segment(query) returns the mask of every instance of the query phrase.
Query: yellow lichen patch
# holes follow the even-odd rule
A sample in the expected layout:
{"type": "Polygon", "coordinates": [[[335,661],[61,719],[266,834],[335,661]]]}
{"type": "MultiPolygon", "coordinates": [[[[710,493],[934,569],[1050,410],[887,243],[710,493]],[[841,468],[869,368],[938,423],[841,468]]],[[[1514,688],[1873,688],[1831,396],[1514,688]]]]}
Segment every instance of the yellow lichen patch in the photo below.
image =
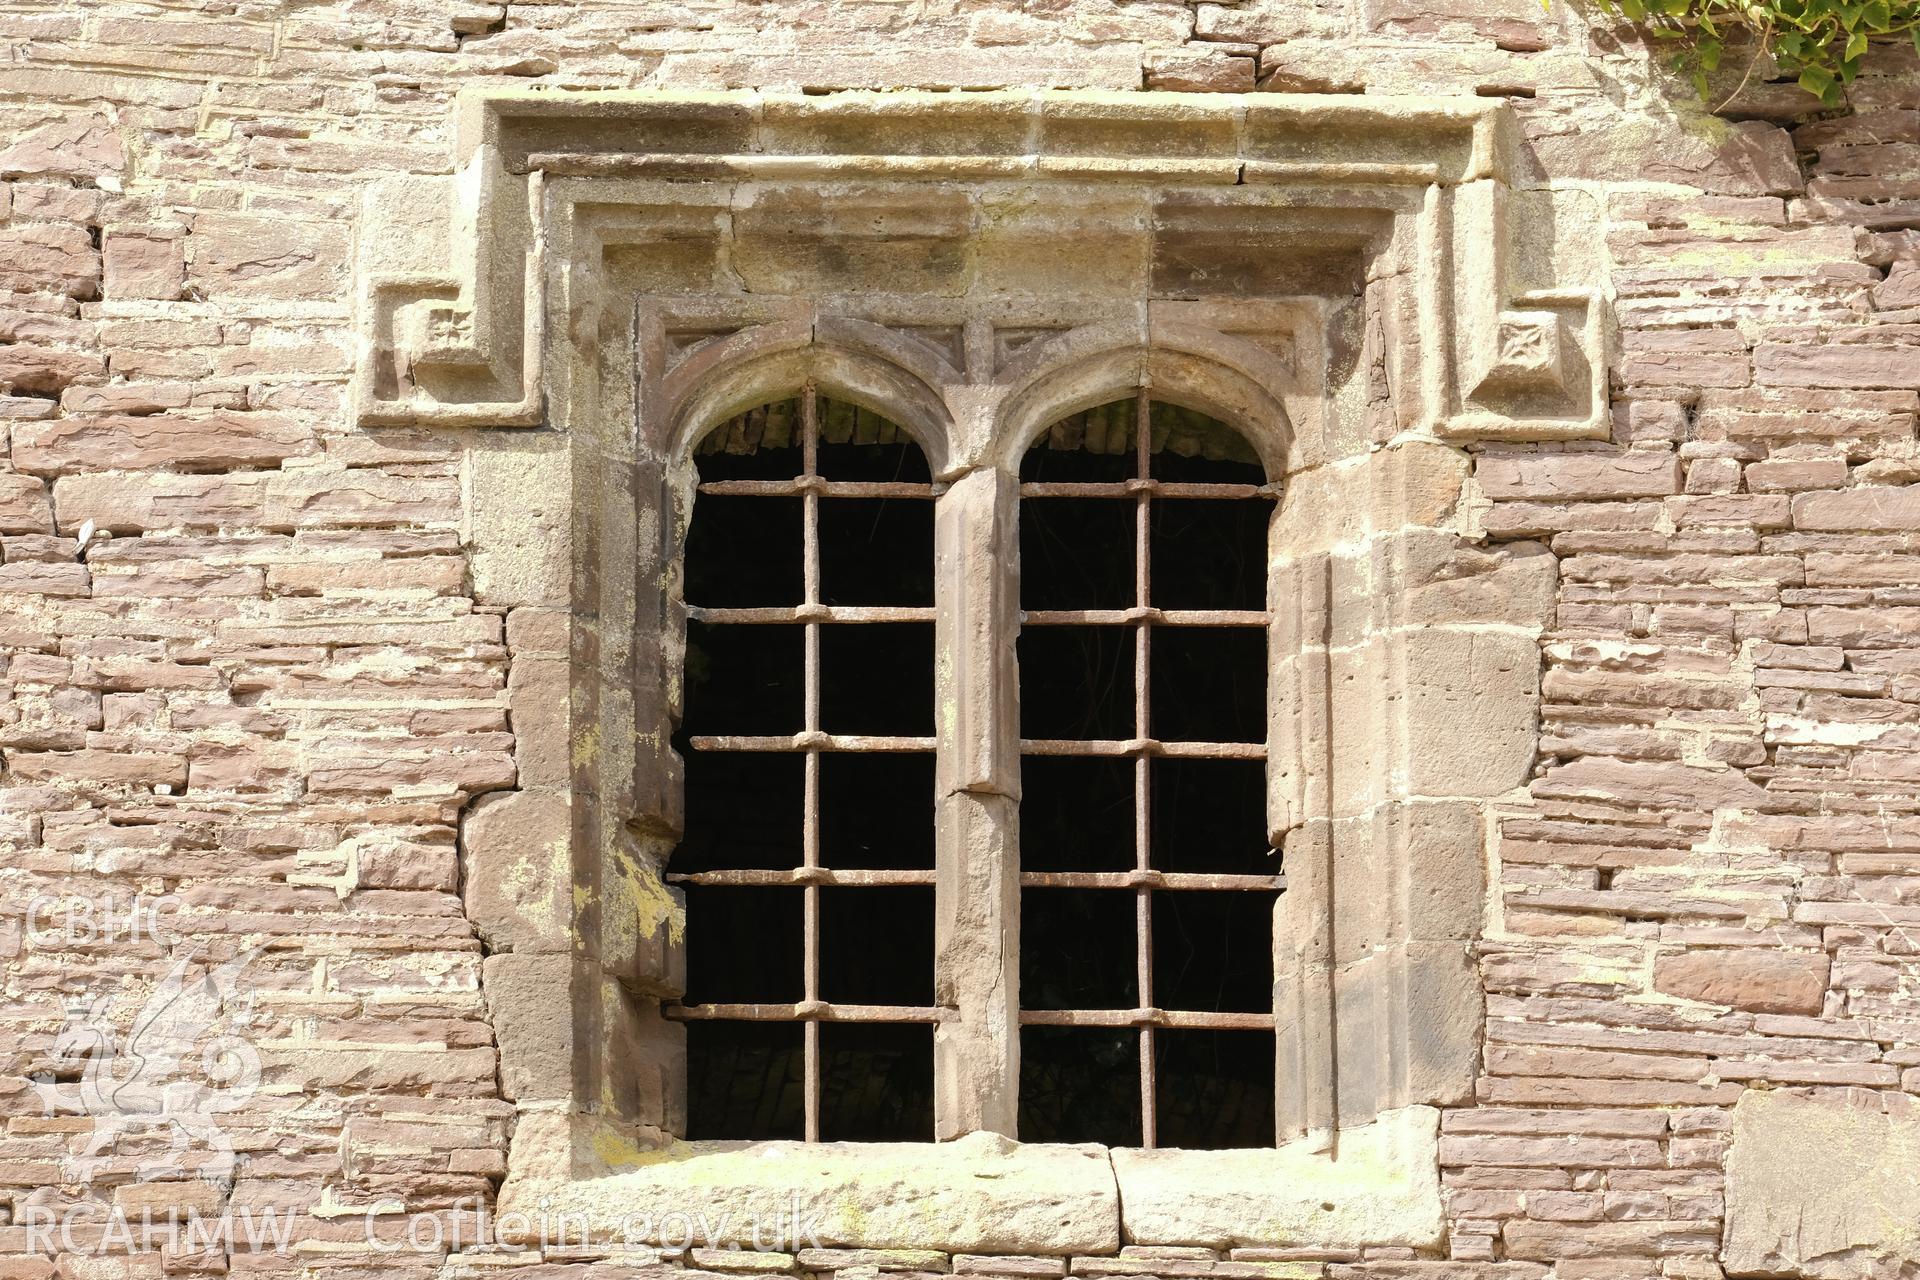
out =
{"type": "Polygon", "coordinates": [[[610,876],[602,883],[608,895],[608,927],[619,931],[630,925],[637,929],[640,938],[654,939],[663,924],[667,927],[669,942],[679,944],[684,936],[685,915],[658,873],[647,867],[635,867],[624,857],[609,858],[610,876]]]}
{"type": "Polygon", "coordinates": [[[645,1146],[627,1135],[608,1126],[596,1130],[590,1142],[592,1153],[611,1172],[616,1173],[674,1161],[686,1158],[685,1144],[676,1141],[666,1148],[645,1146]]]}
{"type": "Polygon", "coordinates": [[[571,748],[571,762],[575,768],[584,767],[593,762],[600,750],[600,733],[597,725],[588,725],[573,737],[571,748]]]}

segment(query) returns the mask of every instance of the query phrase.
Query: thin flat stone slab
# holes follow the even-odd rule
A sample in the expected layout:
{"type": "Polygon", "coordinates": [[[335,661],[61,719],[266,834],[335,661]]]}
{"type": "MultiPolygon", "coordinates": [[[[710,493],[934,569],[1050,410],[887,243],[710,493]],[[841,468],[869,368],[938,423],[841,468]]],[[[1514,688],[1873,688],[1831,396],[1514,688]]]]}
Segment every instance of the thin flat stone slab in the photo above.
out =
{"type": "Polygon", "coordinates": [[[1726,1224],[1722,1260],[1728,1274],[1798,1276],[1837,1280],[1907,1274],[1906,1267],[1920,1260],[1920,1115],[1888,1115],[1876,1107],[1853,1105],[1834,1097],[1811,1099],[1788,1093],[1747,1091],[1735,1106],[1732,1143],[1726,1161],[1726,1224]]]}
{"type": "Polygon", "coordinates": [[[1399,1245],[1417,1248],[1437,1247],[1444,1235],[1438,1169],[1438,1111],[1417,1105],[1383,1114],[1374,1123],[1340,1131],[1331,1154],[1304,1138],[1275,1149],[1206,1151],[1176,1150],[1115,1150],[1110,1154],[1119,1185],[1123,1233],[1128,1243],[1201,1245],[1213,1248],[1303,1243],[1322,1248],[1399,1245]]]}
{"type": "Polygon", "coordinates": [[[680,1142],[658,1152],[634,1148],[607,1162],[610,1172],[585,1179],[512,1178],[503,1189],[499,1223],[502,1235],[524,1233],[529,1241],[562,1228],[600,1240],[624,1240],[630,1243],[794,1251],[819,1248],[932,1249],[952,1253],[1073,1255],[1115,1253],[1119,1247],[1119,1203],[1108,1153],[1102,1146],[1024,1145],[994,1135],[977,1134],[945,1144],[680,1142]]]}

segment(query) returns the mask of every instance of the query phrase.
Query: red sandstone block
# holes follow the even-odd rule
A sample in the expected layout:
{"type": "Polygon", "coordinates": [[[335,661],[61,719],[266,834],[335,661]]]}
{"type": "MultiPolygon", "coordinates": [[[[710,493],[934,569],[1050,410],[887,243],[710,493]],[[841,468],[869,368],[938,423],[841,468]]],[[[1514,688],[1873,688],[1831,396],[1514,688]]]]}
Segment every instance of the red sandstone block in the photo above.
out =
{"type": "Polygon", "coordinates": [[[1505,1134],[1526,1136],[1659,1137],[1668,1131],[1668,1121],[1665,1113],[1606,1108],[1582,1109],[1517,1109],[1485,1107],[1443,1113],[1443,1131],[1449,1134],[1505,1134]]]}
{"type": "Polygon", "coordinates": [[[85,565],[76,563],[59,564],[38,562],[0,563],[0,595],[37,595],[59,597],[84,597],[90,593],[90,576],[85,565]]]}
{"type": "Polygon", "coordinates": [[[1729,493],[1710,496],[1692,496],[1668,498],[1666,505],[1677,526],[1729,526],[1760,529],[1786,528],[1790,525],[1789,500],[1786,496],[1729,493]]]}
{"type": "Polygon", "coordinates": [[[1754,379],[1759,385],[1841,389],[1920,388],[1920,348],[1910,344],[1853,342],[1823,345],[1762,343],[1754,351],[1754,379]]]}
{"type": "Polygon", "coordinates": [[[71,383],[84,379],[104,379],[106,368],[105,359],[98,354],[69,351],[20,342],[0,345],[0,391],[40,396],[57,395],[71,383]]]}
{"type": "Polygon", "coordinates": [[[282,415],[215,413],[189,416],[161,415],[63,419],[24,425],[14,432],[14,461],[21,470],[49,474],[88,470],[221,469],[277,465],[287,458],[317,451],[313,430],[282,415]]]}
{"type": "Polygon", "coordinates": [[[44,481],[36,477],[0,472],[0,533],[12,535],[52,533],[53,529],[51,506],[44,481]]]}
{"type": "Polygon", "coordinates": [[[1719,951],[1696,951],[1659,957],[1655,962],[1654,987],[1665,994],[1758,1012],[1782,1014],[1817,1014],[1822,1010],[1830,965],[1826,954],[1772,953],[1744,949],[1719,951]]]}
{"type": "Polygon", "coordinates": [[[1679,455],[1665,451],[1635,451],[1621,454],[1559,453],[1484,455],[1478,460],[1474,474],[1484,492],[1493,499],[1526,498],[1545,500],[1627,498],[1678,494],[1684,479],[1679,455]]]}
{"type": "Polygon", "coordinates": [[[129,229],[108,230],[103,237],[104,293],[110,299],[139,299],[172,300],[180,297],[185,281],[185,235],[168,229],[129,229]]]}
{"type": "Polygon", "coordinates": [[[1510,1257],[1558,1262],[1575,1258],[1610,1258],[1688,1254],[1712,1255],[1719,1249],[1720,1231],[1695,1221],[1661,1220],[1627,1223],[1542,1223],[1515,1219],[1504,1226],[1503,1235],[1510,1257]]]}
{"type": "Polygon", "coordinates": [[[86,227],[69,223],[24,223],[13,226],[0,226],[0,290],[24,292],[54,291],[75,298],[94,298],[99,291],[100,259],[86,227]]]}
{"type": "Polygon", "coordinates": [[[1482,526],[1488,534],[1500,538],[1536,536],[1572,530],[1651,530],[1657,527],[1663,509],[1658,502],[1550,502],[1504,501],[1495,504],[1482,518],[1482,526]]]}
{"type": "Polygon", "coordinates": [[[1629,332],[1622,335],[1619,377],[1629,387],[1738,388],[1749,384],[1749,359],[1746,341],[1733,329],[1717,328],[1629,332]]]}
{"type": "MultiPolygon", "coordinates": [[[[108,117],[101,113],[65,117],[39,128],[0,152],[0,176],[48,176],[89,179],[122,169],[126,163],[126,150],[108,117]]],[[[54,83],[32,86],[22,83],[15,90],[29,99],[43,92],[54,98],[62,97],[54,83]]],[[[100,94],[81,96],[80,100],[107,101],[126,100],[109,91],[113,79],[99,76],[100,94]]]]}
{"type": "Polygon", "coordinates": [[[1488,1136],[1444,1135],[1440,1141],[1440,1160],[1443,1165],[1471,1166],[1494,1165],[1540,1166],[1558,1168],[1660,1167],[1666,1162],[1660,1143],[1646,1140],[1566,1137],[1527,1138],[1504,1135],[1488,1136]]]}
{"type": "Polygon", "coordinates": [[[1551,1049],[1493,1044],[1486,1050],[1487,1070],[1490,1075],[1541,1076],[1559,1075],[1574,1078],[1604,1078],[1697,1081],[1710,1075],[1704,1055],[1688,1056],[1665,1054],[1614,1053],[1571,1049],[1551,1049]]]}
{"type": "Polygon", "coordinates": [[[328,224],[223,212],[203,212],[194,217],[189,282],[209,298],[312,299],[338,298],[348,279],[348,238],[345,224],[328,224]]]}
{"type": "Polygon", "coordinates": [[[1814,643],[1861,649],[1909,649],[1920,639],[1920,608],[1912,607],[1816,607],[1807,612],[1808,636],[1814,643]]]}
{"type": "Polygon", "coordinates": [[[1835,531],[1900,531],[1920,529],[1920,486],[1864,486],[1859,488],[1798,494],[1792,500],[1793,525],[1802,530],[1835,531]]]}
{"type": "Polygon", "coordinates": [[[165,785],[177,788],[185,786],[188,763],[184,757],[168,754],[123,753],[99,750],[80,750],[68,752],[13,752],[8,755],[9,771],[19,781],[145,787],[165,785]]]}
{"type": "Polygon", "coordinates": [[[1775,458],[1749,463],[1745,469],[1745,478],[1748,488],[1755,492],[1781,492],[1833,488],[1845,485],[1848,478],[1848,467],[1845,457],[1824,458],[1775,458]]]}

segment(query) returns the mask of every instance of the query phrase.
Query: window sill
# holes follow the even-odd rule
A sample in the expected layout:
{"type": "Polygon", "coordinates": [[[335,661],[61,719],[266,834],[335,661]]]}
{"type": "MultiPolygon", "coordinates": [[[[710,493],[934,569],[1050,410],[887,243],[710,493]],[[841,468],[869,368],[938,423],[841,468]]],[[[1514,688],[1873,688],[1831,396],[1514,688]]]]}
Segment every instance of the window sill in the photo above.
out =
{"type": "Polygon", "coordinates": [[[1437,1159],[1438,1112],[1410,1106],[1340,1134],[1333,1153],[1304,1140],[1266,1151],[1111,1150],[1097,1145],[1022,1144],[984,1133],[942,1144],[692,1142],[650,1151],[606,1130],[582,1135],[560,1115],[523,1114],[515,1135],[511,1173],[501,1193],[499,1227],[506,1243],[533,1243],[560,1235],[655,1245],[734,1246],[788,1252],[800,1247],[917,1248],[957,1253],[1075,1255],[1116,1254],[1121,1244],[1354,1248],[1366,1245],[1437,1246],[1443,1235],[1437,1159]],[[588,1151],[589,1176],[567,1176],[572,1160],[553,1158],[569,1149],[588,1151]]]}

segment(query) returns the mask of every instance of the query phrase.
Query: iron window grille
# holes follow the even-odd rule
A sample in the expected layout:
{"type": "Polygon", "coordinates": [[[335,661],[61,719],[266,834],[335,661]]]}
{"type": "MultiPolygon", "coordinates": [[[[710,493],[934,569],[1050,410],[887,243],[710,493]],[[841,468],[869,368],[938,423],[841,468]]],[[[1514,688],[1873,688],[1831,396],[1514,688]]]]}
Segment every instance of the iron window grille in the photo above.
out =
{"type": "MultiPolygon", "coordinates": [[[[706,769],[798,758],[797,844],[789,865],[729,865],[729,852],[715,848],[690,861],[677,854],[667,879],[689,892],[689,937],[725,933],[726,912],[756,891],[799,892],[798,955],[769,956],[766,963],[788,976],[798,958],[795,999],[727,999],[738,992],[710,990],[695,956],[690,961],[690,997],[664,1009],[691,1032],[757,1024],[770,1029],[799,1027],[798,1046],[748,1056],[764,1078],[740,1083],[743,1104],[720,1131],[690,1136],[799,1137],[815,1143],[849,1128],[834,1104],[824,1026],[929,1028],[957,1015],[933,1000],[922,1002],[831,999],[822,978],[824,895],[846,890],[921,890],[930,901],[936,873],[931,865],[931,771],[928,771],[927,865],[847,865],[823,839],[823,769],[864,756],[931,760],[938,741],[932,733],[845,732],[843,708],[824,696],[823,642],[866,629],[876,634],[932,629],[931,503],[944,489],[929,474],[880,478],[822,462],[823,432],[830,446],[891,443],[905,451],[906,433],[862,410],[827,402],[810,384],[794,400],[722,423],[701,445],[700,498],[797,506],[797,531],[775,519],[767,525],[798,540],[797,598],[704,600],[696,558],[778,557],[788,550],[778,534],[755,544],[688,548],[689,654],[747,628],[798,630],[798,722],[789,731],[705,732],[693,671],[680,741],[691,791],[706,769]],[[927,598],[910,603],[842,603],[823,579],[822,516],[857,503],[925,511],[927,598]],[[714,466],[729,459],[765,457],[765,466],[714,466]],[[777,457],[796,457],[795,474],[774,474],[777,457]]],[[[1285,887],[1263,826],[1244,833],[1270,867],[1259,872],[1184,869],[1156,850],[1157,770],[1164,762],[1236,762],[1259,771],[1266,757],[1264,731],[1223,739],[1156,732],[1156,638],[1208,632],[1257,637],[1254,677],[1264,682],[1266,524],[1277,489],[1247,456],[1227,479],[1160,474],[1177,458],[1170,406],[1157,406],[1145,388],[1119,406],[1106,406],[1057,425],[1028,454],[1101,460],[1064,478],[1023,477],[1019,490],[1024,542],[1027,511],[1081,503],[1111,504],[1127,514],[1133,565],[1128,599],[1035,608],[1020,613],[1025,636],[1069,633],[1126,636],[1130,721],[1124,732],[1021,737],[1021,760],[1103,761],[1130,774],[1132,822],[1125,866],[1021,870],[1022,896],[1033,890],[1130,898],[1134,1001],[1021,1008],[1022,1028],[1103,1029],[1137,1038],[1138,1125],[1127,1145],[1159,1146],[1163,1097],[1160,1064],[1166,1033],[1266,1033],[1269,1071],[1275,1022],[1271,1007],[1271,901],[1285,887]],[[1156,998],[1156,905],[1165,895],[1244,895],[1265,905],[1266,1009],[1171,1007],[1156,998]],[[1254,504],[1258,519],[1239,524],[1258,533],[1250,555],[1254,600],[1170,605],[1155,591],[1154,566],[1160,544],[1154,518],[1170,505],[1254,504]],[[1103,439],[1091,439],[1087,424],[1098,423],[1103,439]]],[[[694,1090],[721,1087],[701,1073],[727,1074],[714,1055],[690,1064],[694,1090]]],[[[1183,443],[1237,441],[1228,427],[1202,419],[1201,435],[1183,443]]],[[[734,945],[748,949],[768,939],[732,921],[734,945]]],[[[1256,722],[1264,722],[1264,684],[1241,702],[1256,722]]],[[[911,944],[877,956],[877,963],[909,968],[911,944]]],[[[691,798],[684,850],[705,838],[691,798]]],[[[772,681],[778,661],[763,661],[755,669],[772,681]]],[[[1081,1141],[1093,1135],[1050,1132],[1042,1136],[1081,1141]]],[[[919,945],[931,967],[930,929],[919,945]]],[[[732,862],[789,860],[778,854],[732,862]]]]}

